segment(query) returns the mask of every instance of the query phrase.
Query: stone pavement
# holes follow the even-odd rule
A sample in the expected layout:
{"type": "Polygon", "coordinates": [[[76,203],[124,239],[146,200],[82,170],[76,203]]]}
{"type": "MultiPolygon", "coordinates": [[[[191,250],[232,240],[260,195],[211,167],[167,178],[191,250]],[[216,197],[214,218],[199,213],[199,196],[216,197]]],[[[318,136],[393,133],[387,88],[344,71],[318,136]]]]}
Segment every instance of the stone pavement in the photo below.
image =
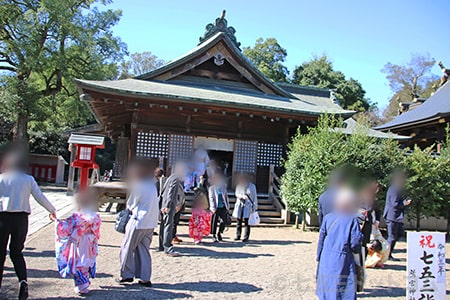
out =
{"type": "MultiPolygon", "coordinates": [[[[75,207],[73,197],[66,195],[66,188],[48,185],[41,186],[41,188],[44,193],[57,210],[57,217],[63,216],[72,211],[75,207]]],[[[51,222],[48,216],[50,214],[31,197],[30,201],[31,207],[31,214],[29,218],[29,226],[28,235],[30,236],[45,226],[51,223],[51,222]]]]}
{"type": "MultiPolygon", "coordinates": [[[[180,232],[184,242],[177,248],[183,256],[176,258],[171,258],[155,251],[157,236],[151,245],[153,260],[153,277],[154,288],[146,289],[136,284],[125,286],[118,285],[114,280],[118,275],[119,264],[118,259],[122,235],[114,231],[114,214],[100,213],[103,220],[98,261],[98,277],[92,280],[92,291],[88,299],[182,299],[186,298],[205,299],[314,299],[316,264],[315,260],[318,234],[314,232],[303,232],[289,228],[253,228],[251,236],[253,240],[248,244],[232,241],[234,234],[234,227],[225,233],[225,242],[213,245],[209,239],[205,239],[205,244],[198,246],[187,236],[188,228],[181,225],[180,232]]],[[[72,280],[60,278],[56,270],[54,254],[54,228],[50,225],[41,229],[30,237],[26,245],[25,254],[29,270],[30,299],[79,299],[74,293],[72,280]]],[[[387,264],[384,269],[369,270],[366,293],[360,295],[361,298],[378,299],[405,299],[405,243],[401,242],[398,246],[400,251],[395,255],[402,261],[387,264]]],[[[0,299],[13,299],[17,292],[17,283],[11,263],[7,258],[3,288],[0,299]]],[[[450,253],[450,245],[447,246],[447,257],[450,253]]],[[[448,276],[446,285],[450,286],[450,280],[448,276]]]]}

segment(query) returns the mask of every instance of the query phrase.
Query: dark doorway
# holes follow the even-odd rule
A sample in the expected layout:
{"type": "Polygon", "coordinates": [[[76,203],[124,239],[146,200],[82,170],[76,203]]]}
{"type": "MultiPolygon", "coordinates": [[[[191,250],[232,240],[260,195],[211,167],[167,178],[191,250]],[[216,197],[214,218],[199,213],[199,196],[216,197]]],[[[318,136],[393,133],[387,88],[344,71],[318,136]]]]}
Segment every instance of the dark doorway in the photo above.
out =
{"type": "MultiPolygon", "coordinates": [[[[214,160],[224,172],[225,176],[230,179],[232,177],[233,157],[233,152],[229,151],[212,150],[208,150],[208,154],[211,160],[214,160]]],[[[231,180],[228,181],[231,182],[231,180]]]]}

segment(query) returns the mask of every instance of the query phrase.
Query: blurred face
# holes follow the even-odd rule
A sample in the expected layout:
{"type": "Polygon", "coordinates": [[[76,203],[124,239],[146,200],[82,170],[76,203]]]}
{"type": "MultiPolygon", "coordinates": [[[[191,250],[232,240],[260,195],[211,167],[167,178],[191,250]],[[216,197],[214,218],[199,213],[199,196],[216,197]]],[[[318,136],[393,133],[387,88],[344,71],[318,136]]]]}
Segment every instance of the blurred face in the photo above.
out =
{"type": "Polygon", "coordinates": [[[177,163],[175,167],[174,174],[179,178],[183,180],[184,180],[185,177],[187,172],[187,168],[186,164],[182,163],[177,163]]]}
{"type": "Polygon", "coordinates": [[[248,185],[249,182],[248,177],[249,176],[247,176],[243,174],[244,175],[240,175],[239,180],[239,184],[244,185],[248,185]]]}
{"type": "Polygon", "coordinates": [[[357,210],[359,201],[357,195],[352,190],[348,189],[341,189],[337,194],[335,202],[335,209],[340,212],[345,213],[355,213],[357,210]]]}
{"type": "Polygon", "coordinates": [[[97,194],[91,189],[88,189],[84,191],[78,193],[76,197],[76,201],[78,205],[79,208],[94,208],[96,205],[97,194]]]}
{"type": "Polygon", "coordinates": [[[394,184],[400,188],[404,188],[406,184],[406,177],[402,174],[397,174],[394,179],[394,184]]]}

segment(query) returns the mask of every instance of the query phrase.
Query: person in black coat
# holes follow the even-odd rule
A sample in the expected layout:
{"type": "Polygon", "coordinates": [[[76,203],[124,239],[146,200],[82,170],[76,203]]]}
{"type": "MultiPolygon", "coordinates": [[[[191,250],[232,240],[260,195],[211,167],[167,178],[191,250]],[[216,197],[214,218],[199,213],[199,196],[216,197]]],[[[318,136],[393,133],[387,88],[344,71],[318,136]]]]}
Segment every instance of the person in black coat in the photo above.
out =
{"type": "Polygon", "coordinates": [[[377,195],[380,189],[379,183],[377,181],[373,181],[364,187],[361,192],[361,197],[362,203],[361,207],[362,217],[362,226],[361,230],[363,234],[363,246],[365,249],[365,255],[367,258],[368,250],[368,245],[371,241],[371,238],[374,231],[374,227],[378,228],[378,225],[381,217],[381,213],[376,204],[377,195]]]}
{"type": "Polygon", "coordinates": [[[407,206],[410,205],[412,200],[408,198],[405,200],[402,196],[405,186],[406,182],[406,178],[405,174],[401,173],[395,173],[392,179],[392,183],[387,192],[386,199],[385,207],[383,215],[385,219],[387,224],[388,234],[388,238],[387,240],[390,244],[390,259],[395,260],[392,256],[393,251],[397,240],[403,236],[404,229],[403,227],[404,213],[407,206]]]}

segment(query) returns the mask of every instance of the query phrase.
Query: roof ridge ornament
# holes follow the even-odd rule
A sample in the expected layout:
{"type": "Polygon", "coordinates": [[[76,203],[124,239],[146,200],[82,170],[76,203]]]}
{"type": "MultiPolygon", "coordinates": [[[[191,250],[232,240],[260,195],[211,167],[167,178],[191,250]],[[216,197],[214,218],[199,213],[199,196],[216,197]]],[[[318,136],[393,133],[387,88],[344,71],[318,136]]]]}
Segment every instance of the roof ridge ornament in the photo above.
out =
{"type": "Polygon", "coordinates": [[[201,44],[212,36],[218,32],[222,32],[226,34],[230,39],[237,47],[239,50],[241,44],[237,40],[235,36],[236,31],[234,27],[230,26],[227,25],[227,21],[225,18],[226,10],[223,10],[221,16],[217,18],[216,17],[215,24],[211,23],[207,24],[205,28],[205,32],[203,36],[199,38],[199,45],[201,44]]]}

